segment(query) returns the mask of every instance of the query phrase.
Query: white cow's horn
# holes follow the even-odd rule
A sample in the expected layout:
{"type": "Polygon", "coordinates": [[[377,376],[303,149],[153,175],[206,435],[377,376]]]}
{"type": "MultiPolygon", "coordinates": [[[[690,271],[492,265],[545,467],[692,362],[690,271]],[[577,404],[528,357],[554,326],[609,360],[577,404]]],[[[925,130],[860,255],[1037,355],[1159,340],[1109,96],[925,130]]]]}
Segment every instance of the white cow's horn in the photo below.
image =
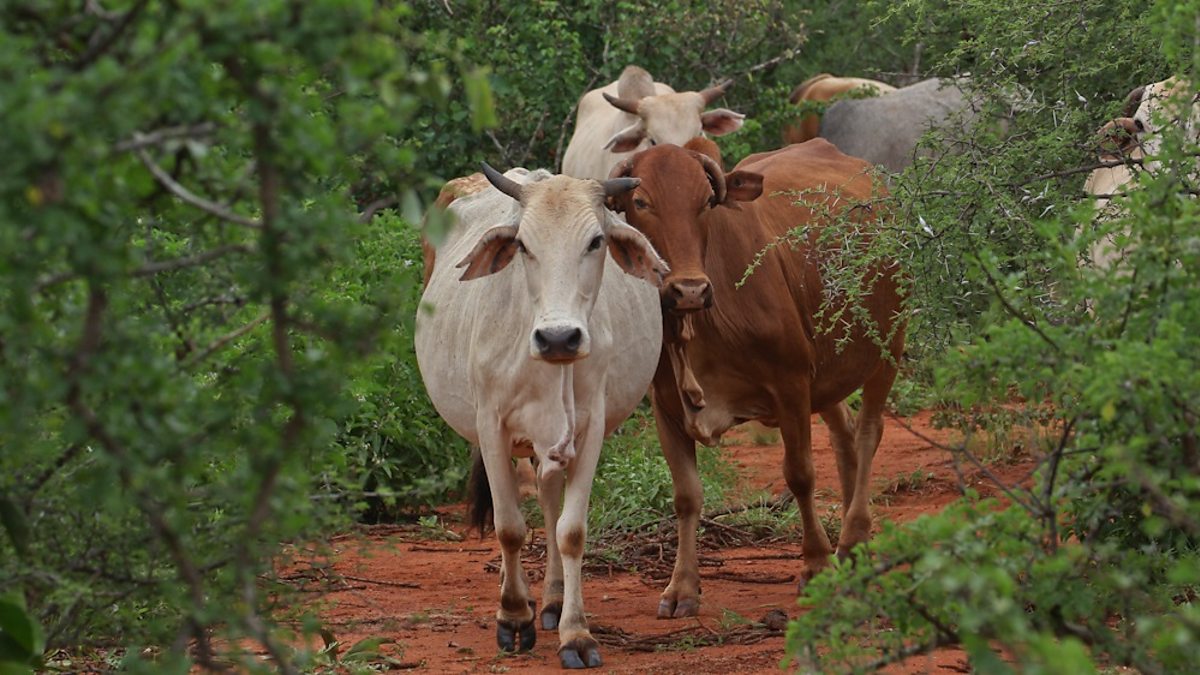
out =
{"type": "Polygon", "coordinates": [[[505,194],[520,202],[522,197],[522,185],[507,177],[492,167],[487,162],[482,162],[482,171],[489,182],[500,191],[505,194]]]}

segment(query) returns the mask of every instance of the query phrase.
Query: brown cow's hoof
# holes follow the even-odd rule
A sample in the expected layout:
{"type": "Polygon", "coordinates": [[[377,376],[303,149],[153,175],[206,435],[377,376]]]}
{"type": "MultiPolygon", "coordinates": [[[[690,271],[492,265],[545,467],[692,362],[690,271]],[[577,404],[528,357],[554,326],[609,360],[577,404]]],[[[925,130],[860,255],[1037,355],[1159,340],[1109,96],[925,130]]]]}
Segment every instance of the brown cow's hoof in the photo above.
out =
{"type": "Polygon", "coordinates": [[[574,639],[560,647],[559,652],[560,662],[563,669],[570,669],[594,668],[602,665],[602,660],[598,648],[598,643],[591,637],[574,639]]]}
{"type": "Polygon", "coordinates": [[[562,611],[562,602],[554,602],[546,605],[541,614],[541,626],[543,630],[553,630],[558,627],[562,611]]]}
{"type": "Polygon", "coordinates": [[[658,609],[658,618],[662,619],[679,618],[698,616],[699,610],[699,603],[697,599],[687,598],[677,601],[667,598],[663,598],[660,602],[658,609]]]}
{"type": "Polygon", "coordinates": [[[497,620],[497,645],[502,651],[511,652],[518,651],[517,646],[519,639],[519,651],[527,651],[532,650],[536,643],[536,629],[532,619],[527,622],[520,623],[502,620],[497,620]]]}

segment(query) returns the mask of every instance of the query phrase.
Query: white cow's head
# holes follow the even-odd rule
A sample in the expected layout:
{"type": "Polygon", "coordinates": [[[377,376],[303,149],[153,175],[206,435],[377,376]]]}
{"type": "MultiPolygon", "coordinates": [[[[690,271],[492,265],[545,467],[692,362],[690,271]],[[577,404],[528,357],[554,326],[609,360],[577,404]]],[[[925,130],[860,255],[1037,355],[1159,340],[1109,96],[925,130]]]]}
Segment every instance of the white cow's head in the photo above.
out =
{"type": "Polygon", "coordinates": [[[601,285],[606,249],[623,270],[658,287],[669,269],[644,236],[603,206],[607,197],[630,191],[640,183],[639,179],[619,178],[603,182],[558,176],[532,183],[520,184],[484,163],[483,172],[491,184],[521,204],[518,222],[491,227],[457,267],[465,268],[460,280],[475,279],[499,272],[520,254],[534,313],[529,341],[531,357],[565,364],[588,356],[591,344],[588,321],[601,285]]]}
{"type": "Polygon", "coordinates": [[[604,147],[609,150],[620,153],[633,151],[647,141],[649,145],[672,144],[682,146],[703,132],[716,136],[723,135],[739,129],[743,125],[744,115],[724,108],[705,112],[705,108],[722,95],[733,81],[728,80],[718,85],[699,92],[684,92],[655,95],[633,100],[621,99],[605,93],[604,98],[614,107],[638,117],[635,123],[612,136],[604,147]]]}

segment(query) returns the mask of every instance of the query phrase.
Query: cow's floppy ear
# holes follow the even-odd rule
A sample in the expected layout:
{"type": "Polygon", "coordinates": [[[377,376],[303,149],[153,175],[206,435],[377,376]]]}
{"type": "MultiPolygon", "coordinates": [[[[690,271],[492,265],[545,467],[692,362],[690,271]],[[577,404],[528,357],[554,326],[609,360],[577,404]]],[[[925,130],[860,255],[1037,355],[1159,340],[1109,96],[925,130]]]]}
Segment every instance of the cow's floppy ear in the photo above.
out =
{"type": "Polygon", "coordinates": [[[702,131],[715,136],[725,135],[741,128],[746,115],[723,108],[719,108],[701,114],[702,131]]]}
{"type": "Polygon", "coordinates": [[[1144,96],[1146,86],[1140,86],[1130,91],[1125,100],[1122,112],[1122,117],[1128,118],[1133,117],[1140,105],[1144,96]]]}
{"type": "Polygon", "coordinates": [[[626,273],[649,282],[657,288],[661,287],[663,279],[669,271],[668,265],[661,258],[644,235],[624,222],[611,211],[605,210],[604,231],[609,251],[615,261],[626,273]]]}
{"type": "Polygon", "coordinates": [[[645,135],[645,129],[641,119],[633,124],[617,133],[610,138],[605,145],[604,148],[616,153],[629,152],[636,149],[641,142],[645,135]]]}
{"type": "Polygon", "coordinates": [[[734,202],[744,202],[756,200],[763,192],[763,175],[748,171],[736,170],[725,175],[726,193],[724,203],[728,205],[734,202]]]}
{"type": "Polygon", "coordinates": [[[517,227],[513,225],[494,226],[485,232],[470,253],[457,264],[456,268],[466,268],[460,277],[460,281],[468,281],[493,274],[503,269],[510,263],[517,252],[517,227]]]}

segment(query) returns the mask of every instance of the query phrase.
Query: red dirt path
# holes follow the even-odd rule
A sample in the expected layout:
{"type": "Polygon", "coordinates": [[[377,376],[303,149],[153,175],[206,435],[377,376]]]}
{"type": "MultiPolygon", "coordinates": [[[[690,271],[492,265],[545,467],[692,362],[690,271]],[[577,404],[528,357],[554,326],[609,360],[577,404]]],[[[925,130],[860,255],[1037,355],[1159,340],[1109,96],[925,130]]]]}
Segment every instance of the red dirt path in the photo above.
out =
{"type": "MultiPolygon", "coordinates": [[[[461,542],[430,541],[400,528],[374,528],[362,536],[348,536],[336,542],[333,563],[349,587],[320,595],[321,617],[344,646],[374,635],[396,640],[384,649],[419,672],[450,673],[507,672],[515,673],[558,672],[557,633],[539,631],[537,647],[528,655],[498,655],[495,643],[494,613],[498,604],[498,575],[484,567],[500,553],[494,535],[482,540],[467,533],[454,508],[446,511],[451,528],[464,536],[461,542]]],[[[757,622],[771,609],[780,609],[793,618],[797,613],[795,577],[801,569],[799,545],[783,544],[768,548],[736,547],[701,554],[723,559],[722,573],[793,579],[777,583],[756,583],[705,577],[699,618],[661,622],[654,617],[663,583],[627,571],[587,576],[584,587],[585,603],[593,626],[613,627],[642,638],[700,626],[718,632],[727,610],[757,622]]],[[[878,520],[906,521],[939,510],[958,497],[960,480],[950,455],[906,429],[908,425],[926,437],[946,442],[952,434],[931,428],[929,412],[910,418],[890,418],[874,464],[875,481],[873,516],[878,520]],[[885,490],[916,471],[931,475],[913,489],[885,490]]],[[[710,646],[645,653],[602,644],[603,673],[678,673],[682,674],[778,672],[784,645],[783,637],[771,637],[755,644],[710,646]]],[[[768,489],[776,495],[786,490],[780,471],[782,448],[779,444],[752,445],[749,431],[735,430],[725,451],[737,468],[745,490],[768,489]]],[[[814,460],[818,477],[818,509],[839,504],[835,463],[825,427],[814,417],[814,460]]],[[[917,656],[885,673],[965,672],[965,656],[958,650],[940,650],[931,656],[917,656]]],[[[1034,463],[1027,460],[989,468],[1009,485],[1027,480],[1034,463]]],[[[963,481],[984,495],[997,492],[993,484],[965,468],[963,481]]],[[[541,599],[540,570],[531,570],[533,597],[541,599]]]]}

